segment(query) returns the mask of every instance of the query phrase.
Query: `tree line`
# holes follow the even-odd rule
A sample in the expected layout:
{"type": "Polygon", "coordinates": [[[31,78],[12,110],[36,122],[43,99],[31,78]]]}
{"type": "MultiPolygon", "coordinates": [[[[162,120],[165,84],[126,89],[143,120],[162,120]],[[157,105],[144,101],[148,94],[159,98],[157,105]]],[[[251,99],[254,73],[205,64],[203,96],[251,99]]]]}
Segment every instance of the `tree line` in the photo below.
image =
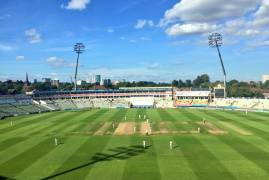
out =
{"type": "MultiPolygon", "coordinates": [[[[159,87],[172,86],[178,88],[207,88],[212,89],[220,84],[224,83],[220,81],[216,81],[212,82],[208,74],[203,74],[198,76],[193,80],[189,79],[185,80],[174,80],[170,83],[158,83],[150,81],[146,81],[120,82],[116,85],[101,86],[97,84],[83,84],[78,88],[84,90],[95,89],[117,89],[120,87],[159,87]]],[[[73,83],[64,82],[60,83],[58,87],[56,86],[52,86],[51,83],[39,82],[31,83],[30,86],[25,87],[23,81],[14,81],[9,80],[2,82],[0,81],[0,95],[17,94],[21,94],[26,92],[24,91],[30,91],[37,90],[41,91],[60,90],[73,90],[73,83]]],[[[237,80],[232,80],[227,83],[227,93],[228,97],[263,97],[263,93],[265,90],[269,90],[269,81],[264,82],[266,83],[252,81],[248,82],[241,82],[237,80]]]]}

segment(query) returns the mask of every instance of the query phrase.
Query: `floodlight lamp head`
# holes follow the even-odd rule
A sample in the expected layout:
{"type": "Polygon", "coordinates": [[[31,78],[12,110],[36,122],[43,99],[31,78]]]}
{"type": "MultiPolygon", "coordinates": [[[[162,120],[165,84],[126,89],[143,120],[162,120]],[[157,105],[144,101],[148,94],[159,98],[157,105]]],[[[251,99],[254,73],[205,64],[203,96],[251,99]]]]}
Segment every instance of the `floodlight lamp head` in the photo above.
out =
{"type": "Polygon", "coordinates": [[[209,42],[209,46],[212,47],[218,47],[222,45],[222,35],[218,33],[214,33],[210,34],[208,38],[209,42]]]}
{"type": "Polygon", "coordinates": [[[74,51],[77,53],[81,53],[85,51],[85,47],[83,43],[76,43],[74,47],[74,51]]]}

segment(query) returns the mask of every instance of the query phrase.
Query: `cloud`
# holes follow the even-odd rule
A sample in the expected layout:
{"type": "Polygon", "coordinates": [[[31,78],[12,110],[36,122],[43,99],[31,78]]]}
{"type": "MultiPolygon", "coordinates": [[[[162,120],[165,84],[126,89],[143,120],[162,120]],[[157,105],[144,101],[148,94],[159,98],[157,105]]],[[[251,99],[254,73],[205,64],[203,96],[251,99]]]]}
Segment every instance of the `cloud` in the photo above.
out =
{"type": "Polygon", "coordinates": [[[25,35],[27,38],[29,42],[29,43],[33,44],[38,43],[41,41],[41,34],[37,32],[37,30],[33,28],[31,29],[29,29],[25,31],[25,35]]]}
{"type": "Polygon", "coordinates": [[[19,61],[21,61],[25,59],[25,56],[19,55],[20,56],[16,56],[16,60],[19,61]]]}
{"type": "Polygon", "coordinates": [[[10,51],[14,50],[14,48],[10,46],[3,44],[0,43],[0,51],[10,51]]]}
{"type": "Polygon", "coordinates": [[[46,59],[46,64],[47,62],[50,66],[55,67],[61,68],[66,67],[75,67],[76,64],[74,63],[69,62],[61,58],[56,57],[52,56],[53,57],[50,57],[46,59]]]}
{"type": "Polygon", "coordinates": [[[193,24],[175,24],[170,27],[166,29],[166,33],[171,36],[186,35],[201,34],[211,32],[215,30],[216,30],[217,26],[216,25],[212,25],[207,23],[195,23],[193,24]]]}
{"type": "Polygon", "coordinates": [[[130,43],[136,43],[137,41],[133,39],[129,40],[130,43]]]}
{"type": "Polygon", "coordinates": [[[139,39],[142,41],[147,41],[152,40],[150,38],[146,37],[140,37],[139,39]]]}
{"type": "Polygon", "coordinates": [[[106,32],[110,33],[114,33],[116,31],[114,29],[110,28],[106,30],[108,31],[106,32]]]}
{"type": "Polygon", "coordinates": [[[199,35],[204,37],[213,32],[218,32],[224,35],[225,39],[230,40],[224,44],[233,44],[243,42],[243,45],[254,48],[263,47],[268,44],[265,40],[269,34],[269,0],[226,0],[219,4],[219,0],[195,0],[191,1],[187,0],[182,0],[177,3],[171,8],[165,11],[163,18],[160,19],[158,24],[156,27],[162,28],[168,36],[190,36],[199,35]],[[229,43],[231,39],[236,39],[233,43],[229,43]],[[253,45],[251,44],[254,42],[260,42],[253,45]]]}
{"type": "Polygon", "coordinates": [[[262,0],[226,0],[221,2],[221,5],[219,0],[195,0],[191,1],[187,0],[182,0],[176,4],[170,9],[165,12],[164,18],[169,21],[178,20],[190,22],[215,22],[226,18],[235,17],[239,17],[244,15],[248,12],[255,10],[258,4],[262,0]]]}
{"type": "Polygon", "coordinates": [[[269,47],[269,40],[265,40],[261,41],[253,42],[253,43],[249,45],[249,48],[266,47],[269,47]]]}
{"type": "Polygon", "coordinates": [[[154,26],[154,22],[151,20],[142,19],[138,19],[136,25],[133,27],[136,29],[141,29],[148,25],[148,26],[153,27],[154,26]]]}
{"type": "Polygon", "coordinates": [[[150,69],[156,69],[160,68],[160,64],[156,62],[152,64],[151,64],[146,68],[150,69]]]}
{"type": "Polygon", "coordinates": [[[69,10],[78,10],[82,11],[82,10],[86,9],[87,5],[92,1],[89,0],[70,0],[66,6],[62,4],[61,7],[62,8],[69,10]]]}

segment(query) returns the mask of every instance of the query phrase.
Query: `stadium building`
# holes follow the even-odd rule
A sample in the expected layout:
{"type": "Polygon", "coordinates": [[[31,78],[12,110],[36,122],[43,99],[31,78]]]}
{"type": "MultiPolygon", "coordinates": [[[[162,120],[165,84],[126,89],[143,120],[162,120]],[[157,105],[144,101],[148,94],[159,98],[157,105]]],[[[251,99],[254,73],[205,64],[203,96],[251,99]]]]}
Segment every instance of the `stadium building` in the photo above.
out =
{"type": "Polygon", "coordinates": [[[259,111],[265,111],[269,110],[269,100],[267,99],[228,98],[223,98],[215,93],[223,94],[216,90],[223,92],[223,88],[219,87],[215,88],[212,92],[210,89],[183,89],[185,90],[169,87],[123,87],[118,89],[100,90],[89,90],[67,91],[35,91],[26,93],[26,95],[4,96],[0,96],[0,118],[17,115],[36,113],[59,110],[93,108],[170,108],[185,107],[208,108],[215,108],[239,110],[246,110],[244,109],[259,111]]]}

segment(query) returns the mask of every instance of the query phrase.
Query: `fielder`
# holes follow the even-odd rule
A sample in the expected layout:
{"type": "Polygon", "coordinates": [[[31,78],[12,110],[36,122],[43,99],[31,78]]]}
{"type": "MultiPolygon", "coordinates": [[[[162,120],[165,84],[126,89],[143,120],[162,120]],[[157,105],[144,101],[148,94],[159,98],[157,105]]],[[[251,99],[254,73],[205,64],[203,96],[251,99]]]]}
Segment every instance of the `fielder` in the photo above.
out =
{"type": "Polygon", "coordinates": [[[169,142],[170,148],[171,149],[173,149],[173,141],[171,141],[169,142]]]}
{"type": "Polygon", "coordinates": [[[141,115],[139,113],[139,119],[141,119],[141,115]]]}
{"type": "Polygon", "coordinates": [[[207,123],[206,122],[206,119],[204,117],[203,119],[203,124],[207,123]]]}
{"type": "Polygon", "coordinates": [[[146,148],[146,141],[144,139],[142,143],[143,144],[143,148],[146,148]]]}
{"type": "Polygon", "coordinates": [[[200,134],[200,128],[199,126],[197,130],[198,134],[200,134]]]}
{"type": "Polygon", "coordinates": [[[58,141],[56,137],[54,140],[55,144],[55,146],[58,146],[58,141]]]}

